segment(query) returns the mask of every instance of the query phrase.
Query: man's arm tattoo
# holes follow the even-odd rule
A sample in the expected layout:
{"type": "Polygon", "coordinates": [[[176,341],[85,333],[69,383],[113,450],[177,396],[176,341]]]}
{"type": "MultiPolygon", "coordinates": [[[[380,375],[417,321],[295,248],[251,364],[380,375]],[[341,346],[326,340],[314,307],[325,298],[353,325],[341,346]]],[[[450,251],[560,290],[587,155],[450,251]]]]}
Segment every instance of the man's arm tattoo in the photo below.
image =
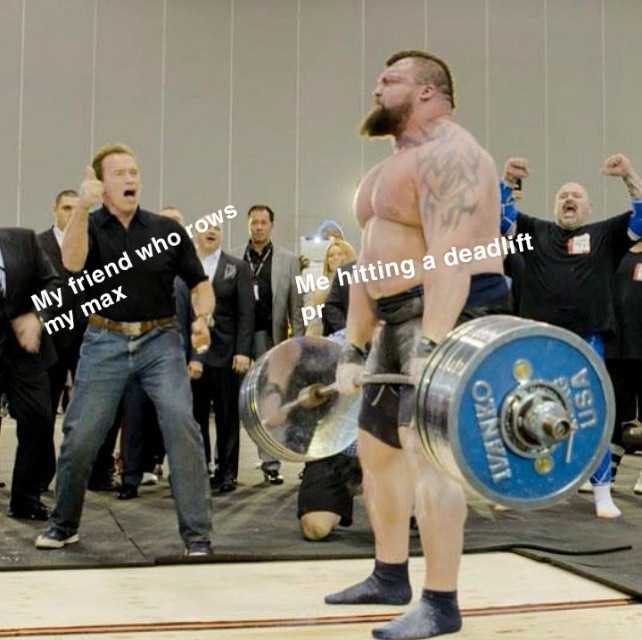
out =
{"type": "Polygon", "coordinates": [[[421,199],[420,203],[422,216],[433,215],[436,209],[441,209],[440,228],[453,230],[457,228],[465,215],[472,215],[477,207],[477,190],[480,182],[479,171],[481,159],[481,150],[473,145],[463,144],[458,140],[452,132],[438,138],[430,148],[419,154],[418,161],[421,199]]]}

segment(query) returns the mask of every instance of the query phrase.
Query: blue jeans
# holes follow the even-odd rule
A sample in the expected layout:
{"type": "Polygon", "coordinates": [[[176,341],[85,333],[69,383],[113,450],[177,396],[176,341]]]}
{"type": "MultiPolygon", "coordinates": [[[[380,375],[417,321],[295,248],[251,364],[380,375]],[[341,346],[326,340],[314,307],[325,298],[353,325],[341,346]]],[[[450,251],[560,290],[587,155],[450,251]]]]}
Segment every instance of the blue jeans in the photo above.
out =
{"type": "MultiPolygon", "coordinates": [[[[611,449],[608,447],[599,465],[590,478],[590,482],[594,486],[610,485],[612,480],[612,473],[611,469],[612,461],[611,449]]],[[[603,361],[605,358],[605,350],[603,338],[601,334],[594,333],[590,334],[585,334],[581,336],[603,361]]]]}
{"type": "Polygon", "coordinates": [[[203,453],[203,443],[199,427],[192,415],[192,397],[180,335],[177,328],[158,328],[134,338],[89,325],[81,349],[73,396],[63,423],[64,437],[58,463],[56,487],[57,502],[50,519],[49,525],[68,537],[78,530],[89,475],[94,459],[113,421],[118,405],[127,385],[135,378],[155,405],[168,455],[180,534],[185,543],[210,540],[211,527],[209,483],[203,453]]]}

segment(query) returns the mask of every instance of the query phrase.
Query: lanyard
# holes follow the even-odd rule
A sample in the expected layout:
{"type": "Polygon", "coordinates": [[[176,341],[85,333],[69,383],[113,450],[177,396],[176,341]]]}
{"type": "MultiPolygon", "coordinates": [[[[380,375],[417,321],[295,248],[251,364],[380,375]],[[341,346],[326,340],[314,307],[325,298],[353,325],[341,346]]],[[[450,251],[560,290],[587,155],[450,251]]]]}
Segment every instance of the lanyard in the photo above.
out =
{"type": "Polygon", "coordinates": [[[257,279],[266,262],[271,255],[272,251],[272,247],[271,245],[261,258],[259,264],[255,267],[250,254],[250,247],[246,248],[245,257],[244,255],[245,260],[249,263],[254,279],[257,279]]]}

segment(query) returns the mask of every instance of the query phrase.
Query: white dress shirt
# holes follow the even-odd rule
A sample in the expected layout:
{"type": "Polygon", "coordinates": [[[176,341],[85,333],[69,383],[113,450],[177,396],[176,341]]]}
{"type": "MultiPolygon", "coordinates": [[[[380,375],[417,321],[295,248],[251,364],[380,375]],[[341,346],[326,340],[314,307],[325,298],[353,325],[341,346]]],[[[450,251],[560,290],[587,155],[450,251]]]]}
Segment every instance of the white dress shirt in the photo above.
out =
{"type": "Polygon", "coordinates": [[[207,256],[201,258],[202,265],[205,272],[210,282],[212,281],[218,266],[219,261],[221,253],[221,249],[220,248],[215,251],[207,256]]]}
{"type": "Polygon", "coordinates": [[[64,232],[61,230],[55,225],[53,227],[54,234],[60,248],[61,246],[62,248],[62,243],[64,235],[64,232]]]}

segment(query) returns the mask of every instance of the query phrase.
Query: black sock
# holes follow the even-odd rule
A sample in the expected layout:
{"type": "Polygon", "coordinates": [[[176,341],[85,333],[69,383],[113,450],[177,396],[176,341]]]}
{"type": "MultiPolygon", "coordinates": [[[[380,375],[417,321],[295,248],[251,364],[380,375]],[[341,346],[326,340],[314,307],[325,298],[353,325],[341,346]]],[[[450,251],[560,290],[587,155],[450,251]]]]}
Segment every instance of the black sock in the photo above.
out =
{"type": "Polygon", "coordinates": [[[457,600],[457,592],[435,591],[424,589],[421,598],[417,604],[406,613],[379,628],[374,629],[372,633],[373,637],[382,640],[415,640],[434,637],[439,635],[456,632],[461,628],[462,622],[457,600]]]}
{"type": "Polygon", "coordinates": [[[625,449],[619,445],[611,444],[611,482],[614,482],[618,472],[619,466],[625,454],[625,449]]]}
{"type": "Polygon", "coordinates": [[[325,600],[327,604],[406,604],[413,598],[408,575],[408,561],[399,564],[387,563],[375,560],[375,568],[372,574],[365,580],[342,591],[326,596],[325,600]]]}

